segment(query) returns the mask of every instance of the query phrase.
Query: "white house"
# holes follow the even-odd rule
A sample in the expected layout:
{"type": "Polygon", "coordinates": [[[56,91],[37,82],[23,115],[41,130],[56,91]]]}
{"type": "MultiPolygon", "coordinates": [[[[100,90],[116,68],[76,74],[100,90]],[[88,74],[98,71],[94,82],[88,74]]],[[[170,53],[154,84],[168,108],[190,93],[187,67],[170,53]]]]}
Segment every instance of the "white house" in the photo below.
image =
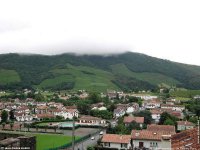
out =
{"type": "Polygon", "coordinates": [[[116,118],[120,117],[124,115],[125,115],[126,111],[126,109],[124,108],[118,108],[114,109],[113,117],[116,118]]]}
{"type": "Polygon", "coordinates": [[[129,116],[125,116],[123,122],[126,126],[127,126],[133,122],[135,122],[139,124],[140,126],[140,128],[142,128],[144,123],[144,117],[139,117],[129,116]]]}
{"type": "Polygon", "coordinates": [[[126,150],[131,149],[131,135],[126,135],[110,134],[104,134],[101,141],[101,146],[105,148],[115,148],[120,150],[121,149],[126,150]]]}
{"type": "Polygon", "coordinates": [[[195,126],[196,125],[191,122],[185,121],[177,121],[177,130],[180,131],[194,128],[195,126]]]}
{"type": "Polygon", "coordinates": [[[184,106],[180,105],[175,105],[165,104],[161,104],[161,108],[164,109],[171,109],[175,111],[182,111],[186,108],[184,106]]]}
{"type": "Polygon", "coordinates": [[[53,114],[56,116],[60,116],[64,118],[65,119],[73,119],[73,117],[79,118],[78,117],[79,113],[77,109],[67,109],[65,110],[57,109],[53,111],[53,114]]]}
{"type": "Polygon", "coordinates": [[[171,140],[170,142],[171,135],[166,135],[161,132],[157,132],[146,130],[132,130],[131,136],[133,148],[137,148],[141,149],[144,148],[153,150],[160,149],[170,149],[171,147],[171,140]]]}
{"type": "Polygon", "coordinates": [[[133,148],[145,148],[154,150],[159,149],[170,149],[171,147],[171,140],[170,140],[172,135],[176,134],[175,129],[175,127],[170,125],[159,125],[151,124],[153,125],[148,125],[146,130],[132,130],[132,131],[131,135],[133,148]]]}
{"type": "Polygon", "coordinates": [[[156,123],[158,123],[160,119],[160,117],[163,112],[160,108],[159,110],[157,109],[153,109],[151,110],[150,110],[152,118],[156,123]]]}
{"type": "Polygon", "coordinates": [[[33,116],[31,115],[26,114],[22,113],[15,113],[15,119],[20,122],[27,121],[32,121],[33,120],[33,116]]]}
{"type": "Polygon", "coordinates": [[[146,100],[157,99],[159,97],[157,96],[148,95],[144,94],[131,94],[130,96],[136,97],[146,100]]]}
{"type": "Polygon", "coordinates": [[[130,114],[134,112],[139,110],[139,104],[135,103],[129,103],[131,104],[127,104],[126,111],[127,114],[130,114]]]}
{"type": "Polygon", "coordinates": [[[81,125],[94,126],[105,126],[106,124],[106,120],[96,117],[90,116],[85,115],[85,116],[80,117],[76,123],[77,124],[81,125]]]}
{"type": "Polygon", "coordinates": [[[104,105],[104,103],[99,103],[91,105],[91,110],[107,110],[107,109],[104,105]]]}
{"type": "Polygon", "coordinates": [[[143,102],[143,107],[146,107],[144,108],[149,109],[160,108],[161,102],[160,100],[156,99],[151,99],[153,100],[148,100],[143,102]]]}

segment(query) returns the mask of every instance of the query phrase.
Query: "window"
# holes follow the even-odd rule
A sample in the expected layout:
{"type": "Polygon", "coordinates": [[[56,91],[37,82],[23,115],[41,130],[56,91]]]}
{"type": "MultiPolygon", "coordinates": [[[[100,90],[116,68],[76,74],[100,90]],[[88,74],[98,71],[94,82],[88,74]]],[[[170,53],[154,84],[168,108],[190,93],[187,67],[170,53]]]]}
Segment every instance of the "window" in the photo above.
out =
{"type": "Polygon", "coordinates": [[[110,147],[110,143],[104,143],[105,148],[106,147],[110,147]]]}
{"type": "Polygon", "coordinates": [[[127,148],[127,144],[123,144],[122,142],[121,147],[122,148],[127,148]]]}
{"type": "Polygon", "coordinates": [[[158,147],[157,141],[155,144],[155,147],[158,147]]]}

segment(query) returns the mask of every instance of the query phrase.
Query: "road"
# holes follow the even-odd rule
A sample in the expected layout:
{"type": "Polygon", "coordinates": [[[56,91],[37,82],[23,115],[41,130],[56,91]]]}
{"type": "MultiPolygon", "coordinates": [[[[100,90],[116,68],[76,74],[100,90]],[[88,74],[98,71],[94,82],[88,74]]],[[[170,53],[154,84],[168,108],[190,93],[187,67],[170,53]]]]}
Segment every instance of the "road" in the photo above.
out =
{"type": "MultiPolygon", "coordinates": [[[[87,150],[87,147],[90,146],[94,146],[98,143],[96,142],[104,135],[100,135],[99,132],[89,138],[79,143],[75,144],[75,149],[73,150],[87,150]],[[96,138],[93,140],[90,138],[92,137],[96,138]]],[[[105,135],[106,131],[107,130],[102,130],[105,135]]]]}

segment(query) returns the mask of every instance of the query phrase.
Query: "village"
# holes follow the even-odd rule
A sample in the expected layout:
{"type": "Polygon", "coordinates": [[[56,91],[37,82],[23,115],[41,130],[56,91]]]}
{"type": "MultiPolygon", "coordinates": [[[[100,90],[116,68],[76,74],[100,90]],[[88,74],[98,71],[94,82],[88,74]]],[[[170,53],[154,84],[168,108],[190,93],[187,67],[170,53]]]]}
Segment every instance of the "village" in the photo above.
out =
{"type": "MultiPolygon", "coordinates": [[[[89,93],[83,90],[81,90],[72,95],[68,94],[60,94],[56,95],[61,102],[57,102],[52,100],[47,101],[37,100],[33,98],[27,97],[23,99],[18,98],[5,100],[0,100],[0,117],[1,125],[0,129],[3,131],[11,131],[49,133],[53,132],[63,134],[69,131],[75,130],[81,130],[81,128],[98,129],[93,131],[100,135],[97,140],[90,132],[87,140],[91,142],[88,148],[107,149],[172,149],[181,148],[185,149],[194,148],[200,148],[198,142],[199,135],[197,126],[198,122],[196,114],[187,109],[185,103],[172,97],[164,98],[154,94],[150,94],[145,91],[127,93],[120,91],[108,90],[107,93],[89,93]],[[74,99],[74,95],[78,101],[82,103],[72,103],[63,103],[64,100],[68,102],[74,99]],[[89,99],[93,101],[87,105],[83,102],[89,99]]],[[[192,99],[199,99],[198,94],[192,99]]],[[[2,141],[0,141],[0,146],[5,146],[2,141]]],[[[73,136],[71,131],[68,136],[73,136]]],[[[161,89],[159,93],[163,93],[161,89]]],[[[6,144],[14,144],[9,142],[6,144]]],[[[25,90],[26,95],[28,90],[25,90]]]]}

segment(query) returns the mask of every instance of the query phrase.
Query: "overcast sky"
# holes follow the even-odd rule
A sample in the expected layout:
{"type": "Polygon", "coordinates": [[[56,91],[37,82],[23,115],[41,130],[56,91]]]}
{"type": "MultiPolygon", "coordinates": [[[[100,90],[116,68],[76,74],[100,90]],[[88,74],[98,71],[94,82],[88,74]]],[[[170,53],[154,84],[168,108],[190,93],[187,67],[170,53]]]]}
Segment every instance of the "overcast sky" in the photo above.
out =
{"type": "Polygon", "coordinates": [[[23,53],[58,54],[58,53],[71,52],[93,54],[116,53],[127,51],[131,51],[143,53],[157,57],[190,64],[200,65],[200,4],[199,0],[145,0],[93,0],[16,0],[2,0],[0,3],[0,53],[18,52],[23,53]]]}

